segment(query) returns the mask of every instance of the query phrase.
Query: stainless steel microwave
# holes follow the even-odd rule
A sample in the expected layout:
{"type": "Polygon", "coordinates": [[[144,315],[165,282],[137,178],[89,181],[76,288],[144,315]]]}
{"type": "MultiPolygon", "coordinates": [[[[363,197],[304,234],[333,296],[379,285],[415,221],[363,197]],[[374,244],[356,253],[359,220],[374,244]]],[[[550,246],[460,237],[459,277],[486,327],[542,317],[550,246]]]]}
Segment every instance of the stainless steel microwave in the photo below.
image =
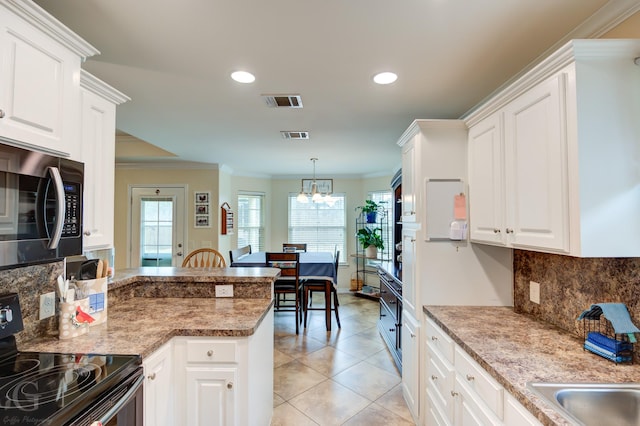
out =
{"type": "Polygon", "coordinates": [[[82,254],[82,202],[84,167],[82,163],[41,153],[6,145],[0,143],[0,269],[54,261],[68,256],[82,254]]]}

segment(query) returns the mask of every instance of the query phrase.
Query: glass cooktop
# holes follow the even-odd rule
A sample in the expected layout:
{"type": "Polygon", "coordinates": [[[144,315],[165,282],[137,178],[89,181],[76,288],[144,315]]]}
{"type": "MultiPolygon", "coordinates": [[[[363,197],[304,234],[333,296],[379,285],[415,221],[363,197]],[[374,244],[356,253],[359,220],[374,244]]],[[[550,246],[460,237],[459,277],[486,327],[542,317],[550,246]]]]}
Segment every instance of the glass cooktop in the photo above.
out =
{"type": "Polygon", "coordinates": [[[63,424],[74,417],[101,395],[116,385],[138,368],[141,362],[140,357],[135,355],[62,354],[58,353],[16,352],[10,351],[4,355],[0,354],[0,425],[9,425],[63,424]]]}

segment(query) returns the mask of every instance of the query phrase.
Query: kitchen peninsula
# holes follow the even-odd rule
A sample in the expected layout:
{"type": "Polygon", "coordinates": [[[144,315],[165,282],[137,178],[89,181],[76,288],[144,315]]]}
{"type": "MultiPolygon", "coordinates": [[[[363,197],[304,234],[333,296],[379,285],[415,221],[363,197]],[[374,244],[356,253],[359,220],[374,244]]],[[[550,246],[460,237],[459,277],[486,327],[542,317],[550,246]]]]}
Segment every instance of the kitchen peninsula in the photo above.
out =
{"type": "Polygon", "coordinates": [[[272,412],[273,376],[273,314],[272,285],[280,270],[271,268],[141,268],[119,271],[109,285],[107,323],[90,328],[87,334],[68,340],[59,340],[54,333],[25,341],[21,345],[22,351],[62,352],[76,352],[102,354],[141,354],[145,372],[145,423],[154,425],[171,424],[198,424],[209,416],[222,419],[225,424],[269,424],[272,412]],[[215,297],[218,285],[233,286],[233,297],[215,297]],[[247,411],[250,400],[252,409],[247,411]]]}

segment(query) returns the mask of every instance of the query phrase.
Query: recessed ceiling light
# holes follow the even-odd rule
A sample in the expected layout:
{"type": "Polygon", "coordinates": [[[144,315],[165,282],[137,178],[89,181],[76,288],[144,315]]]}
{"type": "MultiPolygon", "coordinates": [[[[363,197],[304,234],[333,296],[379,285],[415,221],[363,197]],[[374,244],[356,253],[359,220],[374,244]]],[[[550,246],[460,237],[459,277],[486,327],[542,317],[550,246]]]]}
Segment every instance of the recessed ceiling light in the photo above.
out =
{"type": "Polygon", "coordinates": [[[378,84],[384,85],[393,83],[397,80],[397,76],[395,73],[389,72],[383,72],[376,74],[373,78],[374,82],[378,84]]]}
{"type": "Polygon", "coordinates": [[[236,81],[242,83],[251,83],[255,81],[255,76],[252,74],[248,72],[244,71],[236,71],[231,74],[231,78],[236,81]]]}

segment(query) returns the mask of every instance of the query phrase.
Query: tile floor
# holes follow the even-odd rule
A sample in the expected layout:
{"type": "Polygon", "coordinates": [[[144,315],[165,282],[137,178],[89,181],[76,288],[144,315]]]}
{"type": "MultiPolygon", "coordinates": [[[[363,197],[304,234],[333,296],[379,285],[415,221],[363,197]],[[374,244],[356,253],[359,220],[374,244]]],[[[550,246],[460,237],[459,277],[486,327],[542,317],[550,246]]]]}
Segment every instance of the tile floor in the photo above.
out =
{"type": "MultiPolygon", "coordinates": [[[[307,329],[301,328],[300,334],[296,337],[294,312],[275,312],[274,351],[274,410],[271,425],[297,425],[364,425],[368,426],[385,425],[415,425],[402,396],[401,378],[376,326],[379,311],[378,302],[353,296],[351,293],[341,293],[339,311],[342,328],[338,329],[333,315],[332,332],[326,332],[324,321],[324,311],[310,311],[307,329]]],[[[321,306],[323,297],[318,294],[313,304],[321,306]]]]}

